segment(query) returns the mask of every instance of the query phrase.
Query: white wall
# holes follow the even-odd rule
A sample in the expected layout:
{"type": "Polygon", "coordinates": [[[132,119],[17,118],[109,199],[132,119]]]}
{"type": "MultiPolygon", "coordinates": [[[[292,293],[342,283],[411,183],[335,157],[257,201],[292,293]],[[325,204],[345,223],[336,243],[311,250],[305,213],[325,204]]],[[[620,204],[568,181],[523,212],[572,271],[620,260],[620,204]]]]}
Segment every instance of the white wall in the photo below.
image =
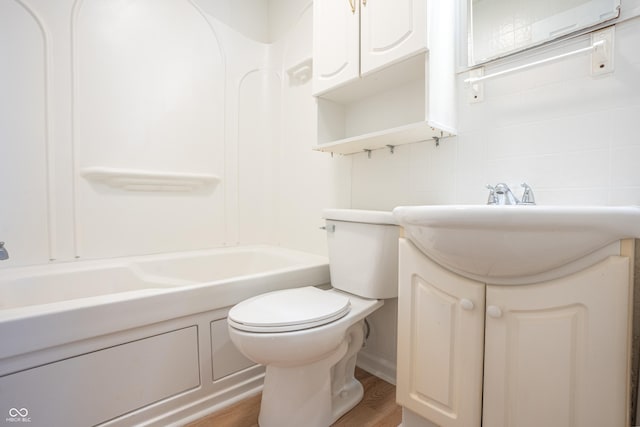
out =
{"type": "Polygon", "coordinates": [[[269,0],[192,0],[199,8],[209,16],[214,17],[219,23],[223,24],[246,37],[255,41],[265,43],[269,41],[269,37],[270,29],[268,17],[269,9],[269,0]]]}
{"type": "Polygon", "coordinates": [[[287,69],[311,56],[312,14],[311,0],[142,0],[115,2],[108,0],[11,0],[0,3],[0,55],[7,60],[0,70],[0,182],[0,241],[5,241],[11,257],[0,268],[81,259],[186,250],[229,245],[262,243],[277,244],[321,254],[326,253],[325,235],[320,229],[322,207],[349,206],[351,158],[332,158],[309,149],[315,144],[315,101],[311,96],[311,82],[289,82],[287,69]],[[82,176],[95,167],[139,172],[217,175],[220,183],[192,192],[160,191],[125,191],[82,176]]]}
{"type": "Polygon", "coordinates": [[[273,44],[271,54],[272,62],[280,65],[283,84],[281,94],[281,132],[279,136],[278,189],[277,194],[278,226],[277,242],[283,246],[326,255],[326,234],[318,228],[323,226],[322,209],[328,207],[349,207],[351,190],[350,184],[351,158],[337,156],[333,158],[324,153],[314,151],[310,148],[316,144],[316,103],[311,94],[311,81],[299,82],[290,80],[287,70],[310,58],[312,53],[312,1],[278,0],[271,3],[271,16],[279,16],[272,32],[286,35],[273,44]],[[291,17],[287,22],[284,17],[291,17]]]}
{"type": "Polygon", "coordinates": [[[83,173],[89,168],[97,167],[168,173],[192,173],[225,176],[225,52],[210,21],[189,2],[142,0],[130,3],[95,0],[87,0],[77,4],[72,25],[73,34],[74,88],[72,98],[74,108],[72,114],[75,187],[76,254],[81,257],[95,258],[199,248],[220,245],[224,242],[224,194],[227,182],[224,178],[220,185],[197,192],[151,191],[122,191],[85,179],[83,173]]]}
{"type": "MultiPolygon", "coordinates": [[[[49,262],[184,250],[238,244],[288,242],[299,230],[284,236],[278,228],[281,178],[291,170],[278,165],[279,160],[295,164],[288,153],[281,152],[281,99],[285,98],[283,53],[303,49],[310,53],[310,26],[302,29],[302,42],[280,42],[280,47],[270,45],[269,10],[267,0],[141,0],[117,2],[106,0],[11,0],[0,3],[0,53],[4,65],[0,70],[0,160],[0,241],[5,241],[11,257],[0,268],[49,262]],[[83,172],[96,167],[139,172],[219,175],[220,183],[192,192],[160,191],[124,191],[84,177],[83,172]],[[279,62],[271,60],[276,50],[279,62]]],[[[285,39],[288,29],[296,26],[309,2],[279,2],[283,7],[299,9],[288,22],[280,18],[275,34],[285,39]]],[[[314,226],[319,216],[318,197],[314,196],[311,204],[300,200],[312,213],[314,226]]],[[[301,239],[301,246],[323,253],[322,245],[301,239]]],[[[302,117],[287,120],[305,126],[312,112],[302,117]]],[[[304,110],[314,109],[312,99],[304,99],[304,110]]],[[[291,106],[295,114],[299,106],[295,100],[291,106]]],[[[296,140],[301,135],[284,131],[296,140]]]]}
{"type": "MultiPolygon", "coordinates": [[[[640,53],[640,18],[617,24],[615,39],[615,70],[612,74],[595,78],[590,76],[589,55],[584,55],[486,81],[484,85],[484,102],[471,104],[467,101],[466,72],[458,76],[459,136],[441,141],[439,148],[431,141],[397,147],[393,156],[386,150],[374,151],[370,160],[364,153],[353,157],[352,208],[388,209],[405,204],[485,203],[487,194],[484,185],[506,182],[520,195],[519,183],[526,182],[532,185],[538,204],[639,205],[640,201],[640,53]]],[[[484,73],[490,73],[589,45],[588,35],[537,51],[487,66],[484,73]]]]}
{"type": "MultiPolygon", "coordinates": [[[[13,0],[0,4],[1,56],[9,59],[0,70],[0,155],[0,240],[6,241],[11,257],[0,268],[90,257],[107,257],[238,244],[271,243],[322,254],[327,252],[320,213],[324,207],[389,209],[402,204],[485,203],[487,183],[506,182],[515,187],[524,180],[533,186],[539,204],[640,204],[640,171],[636,164],[640,153],[640,81],[637,77],[640,66],[640,19],[618,24],[616,31],[614,74],[591,78],[586,55],[485,82],[485,102],[469,105],[462,74],[458,76],[459,135],[436,144],[429,141],[373,152],[371,160],[364,154],[334,157],[310,150],[316,142],[316,107],[309,82],[291,82],[286,70],[311,56],[312,21],[310,0],[235,1],[231,0],[140,0],[116,3],[105,0],[13,0]],[[95,166],[220,175],[221,181],[215,188],[194,193],[122,192],[82,178],[82,169],[95,166]],[[129,4],[150,8],[154,10],[131,21],[119,20],[114,8],[129,4]]],[[[488,73],[588,45],[586,36],[488,66],[488,73]]]]}
{"type": "MultiPolygon", "coordinates": [[[[47,199],[48,191],[47,181],[52,173],[48,168],[49,160],[48,148],[51,142],[51,136],[48,127],[47,84],[46,35],[40,23],[19,2],[3,2],[0,6],[0,56],[3,64],[0,70],[0,136],[0,241],[5,241],[11,252],[18,259],[47,261],[49,254],[49,238],[52,231],[52,214],[49,210],[50,203],[47,199]],[[7,40],[21,40],[21,43],[8,43],[7,40]]],[[[8,264],[13,261],[3,261],[8,264]]]]}

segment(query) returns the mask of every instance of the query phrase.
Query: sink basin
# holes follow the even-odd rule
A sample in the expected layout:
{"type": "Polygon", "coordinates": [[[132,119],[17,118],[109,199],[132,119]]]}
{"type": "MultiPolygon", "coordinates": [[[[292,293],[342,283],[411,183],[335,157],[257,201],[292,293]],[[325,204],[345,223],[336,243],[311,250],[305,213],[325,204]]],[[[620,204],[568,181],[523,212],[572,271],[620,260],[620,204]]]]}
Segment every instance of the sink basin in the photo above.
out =
{"type": "Polygon", "coordinates": [[[497,284],[522,282],[524,278],[530,278],[529,283],[542,276],[558,276],[570,273],[567,269],[579,270],[620,250],[616,242],[625,238],[640,238],[640,207],[576,206],[527,206],[465,205],[435,205],[431,206],[402,206],[394,209],[393,214],[405,230],[405,235],[426,255],[434,261],[451,270],[469,278],[497,284]]]}

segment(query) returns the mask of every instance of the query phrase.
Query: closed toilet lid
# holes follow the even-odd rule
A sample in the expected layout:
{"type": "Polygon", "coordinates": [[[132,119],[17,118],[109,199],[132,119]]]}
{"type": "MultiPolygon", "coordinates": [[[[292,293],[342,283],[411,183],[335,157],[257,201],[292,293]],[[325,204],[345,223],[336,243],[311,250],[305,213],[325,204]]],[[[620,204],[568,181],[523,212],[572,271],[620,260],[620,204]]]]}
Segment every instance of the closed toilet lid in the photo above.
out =
{"type": "Polygon", "coordinates": [[[349,312],[350,304],[348,296],[334,292],[324,291],[314,287],[305,287],[271,292],[253,297],[238,304],[231,309],[228,315],[228,322],[233,328],[251,332],[284,332],[300,330],[320,326],[332,322],[344,316],[349,312]]]}

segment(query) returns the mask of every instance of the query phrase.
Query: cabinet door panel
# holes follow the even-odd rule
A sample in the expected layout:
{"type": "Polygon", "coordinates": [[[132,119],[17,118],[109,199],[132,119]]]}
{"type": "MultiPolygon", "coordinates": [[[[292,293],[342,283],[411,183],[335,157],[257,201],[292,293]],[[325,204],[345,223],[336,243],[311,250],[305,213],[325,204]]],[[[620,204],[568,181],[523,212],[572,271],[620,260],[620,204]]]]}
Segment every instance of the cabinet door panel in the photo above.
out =
{"type": "Polygon", "coordinates": [[[427,32],[426,17],[426,0],[366,0],[361,7],[361,73],[363,74],[426,49],[426,36],[427,32]]]}
{"type": "Polygon", "coordinates": [[[455,275],[439,267],[422,254],[408,241],[401,239],[400,245],[399,310],[397,389],[397,399],[400,404],[443,427],[471,427],[480,425],[481,413],[482,365],[484,322],[484,285],[455,275]]]}
{"type": "Polygon", "coordinates": [[[313,93],[318,94],[359,77],[359,29],[358,0],[352,0],[356,11],[352,12],[350,0],[340,0],[338,1],[315,1],[313,5],[314,9],[313,48],[314,54],[313,75],[313,93]]]}
{"type": "Polygon", "coordinates": [[[523,286],[487,286],[488,314],[493,306],[501,309],[502,316],[486,316],[484,402],[483,425],[495,427],[511,426],[524,427],[579,427],[624,426],[626,422],[627,333],[629,266],[627,258],[611,257],[606,261],[574,275],[546,283],[523,286]]]}

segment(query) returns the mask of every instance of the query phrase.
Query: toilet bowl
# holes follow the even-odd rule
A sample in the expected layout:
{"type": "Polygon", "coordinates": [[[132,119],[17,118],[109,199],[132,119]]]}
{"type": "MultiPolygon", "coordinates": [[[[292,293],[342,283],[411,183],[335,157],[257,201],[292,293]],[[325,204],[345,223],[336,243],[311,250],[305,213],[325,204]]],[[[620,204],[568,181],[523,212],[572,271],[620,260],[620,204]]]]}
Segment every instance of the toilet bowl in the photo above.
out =
{"type": "Polygon", "coordinates": [[[325,210],[332,288],[327,290],[311,287],[294,288],[262,294],[239,303],[230,310],[228,317],[229,334],[233,343],[247,358],[266,366],[259,420],[260,427],[327,427],[359,402],[363,395],[363,387],[354,377],[357,354],[364,342],[365,332],[364,318],[383,305],[383,299],[397,297],[397,243],[400,230],[390,212],[341,210],[325,210]]]}

